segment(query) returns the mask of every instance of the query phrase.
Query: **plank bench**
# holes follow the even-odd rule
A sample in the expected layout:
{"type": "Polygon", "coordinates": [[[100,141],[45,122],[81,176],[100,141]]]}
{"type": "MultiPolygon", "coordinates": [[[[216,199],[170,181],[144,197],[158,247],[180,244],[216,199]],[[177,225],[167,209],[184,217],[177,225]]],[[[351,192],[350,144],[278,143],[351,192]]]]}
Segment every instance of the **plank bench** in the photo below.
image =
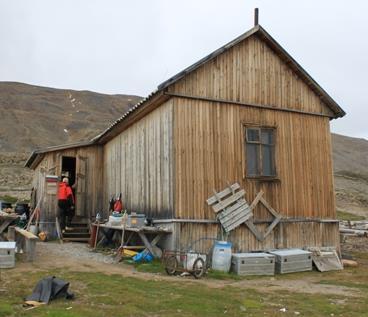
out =
{"type": "Polygon", "coordinates": [[[36,243],[39,239],[37,236],[30,232],[21,228],[13,226],[9,226],[8,229],[8,240],[11,241],[16,241],[17,245],[16,245],[18,249],[23,247],[25,241],[25,244],[26,260],[30,262],[33,262],[35,258],[36,250],[36,243]]]}

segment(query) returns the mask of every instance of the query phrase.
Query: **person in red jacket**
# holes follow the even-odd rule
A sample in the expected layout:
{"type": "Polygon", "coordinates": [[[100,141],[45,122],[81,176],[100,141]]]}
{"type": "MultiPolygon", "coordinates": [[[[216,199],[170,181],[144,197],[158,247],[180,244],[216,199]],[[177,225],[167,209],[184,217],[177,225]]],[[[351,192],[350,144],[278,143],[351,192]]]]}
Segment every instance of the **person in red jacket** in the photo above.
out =
{"type": "Polygon", "coordinates": [[[75,202],[72,189],[69,185],[69,181],[68,178],[63,178],[62,182],[59,183],[58,196],[59,217],[61,230],[63,231],[68,227],[66,226],[70,226],[72,219],[74,216],[75,212],[74,210],[75,202]]]}

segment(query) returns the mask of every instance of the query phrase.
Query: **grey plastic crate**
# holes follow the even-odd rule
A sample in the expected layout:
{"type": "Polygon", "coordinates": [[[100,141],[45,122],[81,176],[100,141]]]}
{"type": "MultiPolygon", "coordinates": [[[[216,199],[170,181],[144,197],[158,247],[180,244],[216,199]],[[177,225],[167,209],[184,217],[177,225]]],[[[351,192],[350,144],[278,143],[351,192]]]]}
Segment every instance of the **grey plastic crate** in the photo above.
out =
{"type": "Polygon", "coordinates": [[[266,253],[236,253],[232,255],[231,271],[239,275],[274,275],[275,271],[275,258],[273,255],[266,253]]]}
{"type": "Polygon", "coordinates": [[[127,221],[127,225],[128,227],[132,227],[139,228],[145,226],[145,221],[146,219],[145,214],[139,214],[133,213],[129,215],[127,221]]]}
{"type": "Polygon", "coordinates": [[[276,273],[282,274],[289,273],[307,271],[312,271],[312,254],[311,252],[299,249],[281,249],[279,250],[275,250],[268,252],[276,257],[276,263],[275,267],[276,269],[276,273]]]}
{"type": "Polygon", "coordinates": [[[0,268],[11,268],[15,267],[15,251],[16,243],[14,242],[0,242],[0,268]]]}

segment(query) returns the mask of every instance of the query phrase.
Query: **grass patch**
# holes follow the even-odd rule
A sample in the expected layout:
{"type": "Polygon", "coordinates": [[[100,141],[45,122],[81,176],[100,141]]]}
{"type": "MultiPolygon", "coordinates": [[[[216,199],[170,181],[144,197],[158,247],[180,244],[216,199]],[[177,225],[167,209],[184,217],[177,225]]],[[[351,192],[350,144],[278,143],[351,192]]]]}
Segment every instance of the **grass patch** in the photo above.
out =
{"type": "Polygon", "coordinates": [[[1,200],[8,203],[15,204],[18,200],[18,198],[13,196],[7,195],[2,195],[4,196],[0,196],[0,200],[1,200]]]}
{"type": "MultiPolygon", "coordinates": [[[[362,297],[349,297],[348,293],[343,296],[334,296],[326,294],[305,294],[301,288],[300,293],[279,290],[273,291],[261,292],[257,286],[248,287],[246,281],[230,286],[221,285],[220,281],[216,283],[217,287],[209,287],[201,281],[176,277],[166,280],[155,278],[145,280],[133,277],[125,277],[119,274],[110,275],[94,272],[75,272],[64,269],[55,270],[33,271],[31,264],[28,272],[18,272],[14,269],[3,271],[0,289],[5,290],[0,293],[0,317],[11,316],[31,316],[38,317],[53,316],[57,317],[100,316],[177,316],[185,317],[198,316],[280,316],[296,316],[295,312],[299,312],[301,316],[352,316],[367,316],[368,306],[365,296],[368,288],[365,283],[368,279],[368,266],[363,264],[357,268],[353,268],[326,273],[308,272],[275,276],[293,284],[293,279],[303,279],[320,277],[319,284],[327,284],[354,288],[360,293],[362,297]],[[57,276],[71,283],[70,289],[76,294],[75,300],[69,301],[61,299],[52,302],[48,305],[26,311],[22,308],[23,298],[29,294],[38,280],[43,277],[51,275],[57,276]],[[279,312],[283,308],[287,309],[285,313],[279,312]]],[[[158,260],[151,263],[134,264],[139,271],[161,273],[163,267],[158,260]]],[[[249,278],[213,271],[208,275],[219,280],[249,278]]],[[[265,287],[269,282],[263,278],[259,278],[259,285],[265,287]]]]}
{"type": "Polygon", "coordinates": [[[155,273],[161,273],[161,274],[165,273],[165,269],[164,266],[160,260],[155,259],[155,260],[149,263],[134,263],[134,265],[136,269],[138,272],[155,273]]]}
{"type": "Polygon", "coordinates": [[[337,210],[337,219],[345,221],[350,221],[348,220],[355,221],[365,220],[365,217],[357,215],[355,215],[351,213],[345,211],[339,210],[337,210]]]}

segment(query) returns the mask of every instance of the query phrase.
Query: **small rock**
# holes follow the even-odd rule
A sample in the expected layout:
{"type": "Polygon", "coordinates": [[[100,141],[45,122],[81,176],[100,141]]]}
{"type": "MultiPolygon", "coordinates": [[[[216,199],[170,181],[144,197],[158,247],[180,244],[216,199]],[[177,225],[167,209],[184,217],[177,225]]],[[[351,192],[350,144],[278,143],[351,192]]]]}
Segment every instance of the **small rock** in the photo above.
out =
{"type": "Polygon", "coordinates": [[[247,309],[243,306],[240,306],[240,310],[243,312],[247,311],[245,310],[247,309]]]}
{"type": "Polygon", "coordinates": [[[296,315],[300,315],[300,312],[296,311],[293,313],[296,315]]]}

